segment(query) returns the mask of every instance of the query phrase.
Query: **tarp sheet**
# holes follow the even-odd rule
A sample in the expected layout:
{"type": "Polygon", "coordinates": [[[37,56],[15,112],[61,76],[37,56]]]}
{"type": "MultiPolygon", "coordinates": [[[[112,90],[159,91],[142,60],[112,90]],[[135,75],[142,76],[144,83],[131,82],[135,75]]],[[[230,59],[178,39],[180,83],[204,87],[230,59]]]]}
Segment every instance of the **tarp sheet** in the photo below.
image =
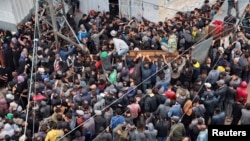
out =
{"type": "Polygon", "coordinates": [[[206,60],[205,59],[208,55],[209,49],[212,44],[213,38],[214,37],[211,37],[203,41],[196,45],[195,44],[195,49],[193,49],[192,54],[192,58],[195,59],[201,63],[202,63],[206,60]]]}

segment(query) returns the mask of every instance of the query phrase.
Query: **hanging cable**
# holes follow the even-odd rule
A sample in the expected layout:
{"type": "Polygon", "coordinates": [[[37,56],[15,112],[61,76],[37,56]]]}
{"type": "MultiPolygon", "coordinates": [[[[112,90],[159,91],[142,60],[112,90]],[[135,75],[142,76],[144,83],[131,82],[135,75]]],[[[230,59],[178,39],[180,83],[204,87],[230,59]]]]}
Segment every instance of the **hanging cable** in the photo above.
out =
{"type": "MultiPolygon", "coordinates": [[[[106,130],[105,128],[100,134],[99,132],[99,135],[94,138],[94,139],[98,137],[103,134],[106,130]]],[[[142,95],[144,96],[140,99],[142,99],[147,95],[142,95]]],[[[201,86],[199,90],[200,91],[203,86],[201,86]]],[[[220,57],[219,57],[218,61],[217,60],[216,65],[219,60],[220,58],[220,57]]],[[[184,115],[183,114],[181,118],[183,118],[184,115]]],[[[127,112],[128,110],[123,113],[123,114],[127,112]]],[[[170,63],[174,61],[173,59],[170,63]]],[[[154,88],[153,86],[152,90],[154,88]]],[[[206,79],[205,82],[207,79],[206,77],[206,79]]],[[[188,50],[189,50],[189,49],[188,48],[188,50]]],[[[185,53],[184,52],[184,54],[185,54],[185,53]]],[[[164,67],[164,66],[163,65],[163,67],[164,67]]]]}
{"type": "MultiPolygon", "coordinates": [[[[136,86],[133,90],[140,86],[142,84],[149,79],[155,75],[165,67],[162,67],[162,68],[150,76],[146,79],[144,80],[136,86]]],[[[75,130],[81,126],[84,125],[85,122],[83,122],[83,123],[79,125],[70,131],[60,138],[57,140],[60,140],[64,138],[64,137],[68,135],[75,130]]],[[[104,108],[102,109],[104,110],[109,107],[116,103],[116,102],[132,91],[131,89],[130,91],[125,94],[121,97],[117,99],[110,104],[104,108]]],[[[189,48],[183,52],[171,61],[172,62],[179,58],[181,56],[182,56],[191,49],[193,48],[189,48]]],[[[209,33],[209,34],[198,41],[198,43],[206,38],[207,38],[207,36],[214,32],[216,29],[214,29],[214,30],[209,33]]],[[[89,117],[92,118],[96,116],[96,115],[91,116],[93,117],[89,117]]],[[[90,120],[88,119],[86,122],[87,122],[90,120]]],[[[193,46],[195,46],[194,44],[193,46]]]]}
{"type": "MultiPolygon", "coordinates": [[[[25,124],[28,124],[29,113],[30,105],[30,101],[32,93],[31,91],[32,91],[33,80],[33,76],[34,68],[36,62],[35,61],[36,51],[38,39],[37,38],[37,18],[35,18],[34,33],[34,40],[33,38],[34,42],[33,40],[34,43],[32,57],[31,75],[30,78],[29,87],[27,100],[28,102],[26,108],[27,106],[26,111],[25,124]]],[[[35,16],[37,16],[38,11],[39,7],[39,3],[38,5],[39,0],[36,0],[35,3],[35,16]]],[[[27,129],[27,125],[25,125],[24,130],[24,134],[26,137],[27,129]]]]}
{"type": "MultiPolygon", "coordinates": [[[[167,64],[165,65],[159,69],[159,70],[152,74],[147,78],[141,82],[131,90],[127,92],[122,96],[115,100],[110,104],[105,107],[104,107],[102,111],[103,111],[114,104],[119,100],[130,93],[131,92],[137,88],[145,82],[147,81],[157,74],[167,66],[167,64]]],[[[90,117],[90,118],[79,125],[67,133],[65,134],[56,141],[59,141],[64,138],[64,137],[68,135],[75,130],[80,127],[84,125],[86,121],[87,123],[91,117],[92,118],[96,116],[96,114],[94,114],[94,115],[90,117]]],[[[190,50],[193,48],[191,47],[185,50],[179,55],[170,61],[171,64],[173,62],[185,54],[190,50]]],[[[198,41],[199,42],[207,38],[209,34],[205,36],[198,41]]],[[[215,32],[216,29],[215,29],[211,31],[210,34],[214,32],[215,32]]],[[[192,46],[198,45],[196,44],[192,46]]]]}

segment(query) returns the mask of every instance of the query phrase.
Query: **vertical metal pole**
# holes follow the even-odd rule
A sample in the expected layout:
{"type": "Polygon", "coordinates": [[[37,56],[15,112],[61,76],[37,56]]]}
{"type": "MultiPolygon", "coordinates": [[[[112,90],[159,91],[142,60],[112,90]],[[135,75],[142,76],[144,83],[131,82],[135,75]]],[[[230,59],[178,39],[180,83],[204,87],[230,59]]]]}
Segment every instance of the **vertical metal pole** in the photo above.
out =
{"type": "MultiPolygon", "coordinates": [[[[31,97],[32,93],[31,90],[32,92],[33,80],[34,82],[33,77],[34,67],[36,62],[35,61],[35,56],[37,56],[36,51],[37,46],[38,38],[36,38],[36,33],[37,29],[36,25],[37,27],[37,22],[40,22],[36,20],[38,19],[35,19],[34,37],[34,44],[32,56],[32,60],[31,73],[29,87],[27,100],[28,100],[26,111],[25,124],[26,124],[27,124],[28,119],[29,118],[30,102],[31,97]]],[[[37,16],[38,12],[38,8],[39,8],[38,4],[38,0],[36,0],[35,3],[35,13],[37,16]]],[[[24,135],[26,135],[27,129],[27,125],[26,125],[25,125],[24,130],[24,135]]]]}
{"type": "MultiPolygon", "coordinates": [[[[37,32],[38,35],[38,39],[39,38],[41,37],[40,28],[39,18],[37,17],[39,17],[38,12],[39,11],[35,9],[35,20],[36,22],[37,20],[36,25],[34,30],[37,30],[38,34],[37,32]]],[[[39,8],[39,6],[38,2],[34,3],[36,4],[36,7],[34,8],[39,8]]],[[[37,36],[36,34],[35,36],[37,36]]],[[[37,1],[38,1],[39,0],[37,0],[37,1]]],[[[41,14],[41,16],[42,16],[42,15],[41,14]]]]}
{"type": "Polygon", "coordinates": [[[129,20],[130,20],[132,16],[131,17],[132,13],[132,4],[131,0],[129,0],[129,20]]]}
{"type": "Polygon", "coordinates": [[[53,7],[53,0],[48,0],[49,4],[49,9],[52,22],[54,34],[54,37],[57,44],[58,42],[58,37],[56,33],[54,33],[58,31],[57,23],[56,22],[55,11],[53,7]]]}
{"type": "Polygon", "coordinates": [[[66,16],[65,5],[64,4],[64,0],[61,0],[62,6],[63,15],[66,16]]]}

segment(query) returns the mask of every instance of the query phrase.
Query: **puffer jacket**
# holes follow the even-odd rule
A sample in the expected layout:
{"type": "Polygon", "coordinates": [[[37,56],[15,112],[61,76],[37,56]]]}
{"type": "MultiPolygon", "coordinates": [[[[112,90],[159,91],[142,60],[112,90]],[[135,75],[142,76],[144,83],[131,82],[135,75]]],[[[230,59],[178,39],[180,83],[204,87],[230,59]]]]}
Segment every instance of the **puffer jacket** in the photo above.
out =
{"type": "Polygon", "coordinates": [[[239,98],[244,98],[243,104],[246,104],[248,96],[247,88],[247,84],[248,85],[246,81],[243,81],[239,87],[238,86],[236,90],[237,94],[236,99],[238,101],[241,99],[239,98]]]}

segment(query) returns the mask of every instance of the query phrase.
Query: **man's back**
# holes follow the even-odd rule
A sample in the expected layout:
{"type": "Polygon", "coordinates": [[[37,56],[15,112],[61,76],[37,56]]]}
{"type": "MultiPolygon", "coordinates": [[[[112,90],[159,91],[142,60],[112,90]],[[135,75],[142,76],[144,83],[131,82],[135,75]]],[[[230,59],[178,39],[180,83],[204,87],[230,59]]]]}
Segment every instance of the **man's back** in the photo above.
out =
{"type": "Polygon", "coordinates": [[[212,123],[210,124],[217,125],[224,125],[225,119],[225,112],[220,112],[222,113],[217,114],[212,117],[212,122],[211,120],[212,123]]]}
{"type": "Polygon", "coordinates": [[[56,141],[56,140],[59,136],[59,131],[55,129],[53,129],[49,131],[46,136],[45,141],[56,141]]]}

